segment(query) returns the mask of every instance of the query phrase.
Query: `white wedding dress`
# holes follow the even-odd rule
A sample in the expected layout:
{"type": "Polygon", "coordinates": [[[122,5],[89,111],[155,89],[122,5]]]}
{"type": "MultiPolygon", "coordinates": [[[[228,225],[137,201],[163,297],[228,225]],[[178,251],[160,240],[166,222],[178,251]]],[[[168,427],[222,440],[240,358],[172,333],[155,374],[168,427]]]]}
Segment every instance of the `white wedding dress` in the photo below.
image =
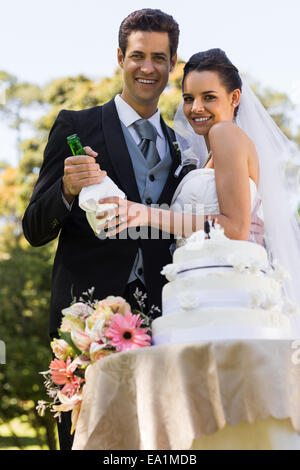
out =
{"type": "MultiPolygon", "coordinates": [[[[210,168],[201,168],[189,172],[182,180],[175,191],[171,204],[171,210],[178,212],[184,212],[186,208],[196,209],[203,204],[203,209],[204,215],[215,214],[219,214],[220,212],[215,180],[215,170],[210,168]]],[[[263,227],[263,217],[261,209],[261,203],[255,182],[249,177],[251,205],[251,226],[249,236],[249,241],[264,245],[263,234],[260,230],[254,229],[257,226],[263,227]]]]}

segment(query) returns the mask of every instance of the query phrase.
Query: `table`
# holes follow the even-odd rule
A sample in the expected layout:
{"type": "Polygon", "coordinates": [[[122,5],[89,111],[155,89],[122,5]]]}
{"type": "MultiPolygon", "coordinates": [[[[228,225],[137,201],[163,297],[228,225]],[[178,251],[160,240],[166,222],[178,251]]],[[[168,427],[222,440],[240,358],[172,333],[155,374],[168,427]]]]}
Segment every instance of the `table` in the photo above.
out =
{"type": "Polygon", "coordinates": [[[295,344],[289,340],[248,340],[238,341],[228,340],[156,346],[110,355],[89,366],[86,373],[87,381],[84,387],[83,400],[74,439],[73,449],[100,450],[177,450],[200,449],[300,449],[300,364],[295,361],[295,344]]]}

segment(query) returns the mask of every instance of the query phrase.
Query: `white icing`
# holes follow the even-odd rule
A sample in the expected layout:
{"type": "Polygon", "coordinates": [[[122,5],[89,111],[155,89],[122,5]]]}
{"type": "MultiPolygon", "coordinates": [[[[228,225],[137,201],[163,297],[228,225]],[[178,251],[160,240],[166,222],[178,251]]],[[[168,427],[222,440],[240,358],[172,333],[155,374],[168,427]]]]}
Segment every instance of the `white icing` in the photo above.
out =
{"type": "Polygon", "coordinates": [[[237,240],[230,240],[223,235],[222,239],[206,239],[195,255],[195,251],[189,247],[194,245],[188,242],[183,246],[175,250],[173,259],[175,263],[181,264],[186,263],[191,260],[195,260],[196,255],[199,262],[204,258],[209,258],[219,264],[225,262],[236,265],[241,264],[249,266],[255,266],[263,268],[269,267],[267,254],[265,249],[260,245],[245,241],[237,240]]]}
{"type": "Polygon", "coordinates": [[[292,304],[283,298],[281,284],[288,274],[275,260],[271,269],[266,251],[261,245],[245,241],[227,239],[222,230],[218,228],[210,232],[211,238],[206,240],[203,231],[196,232],[179,248],[174,252],[173,259],[174,263],[165,267],[162,272],[170,282],[164,286],[162,299],[163,309],[162,316],[153,321],[152,326],[154,344],[168,343],[171,338],[182,338],[189,342],[189,337],[203,339],[207,333],[207,339],[215,338],[214,331],[218,331],[218,339],[231,337],[256,338],[288,337],[291,333],[289,316],[281,312],[293,313],[294,309],[292,304]]]}
{"type": "Polygon", "coordinates": [[[201,308],[190,311],[185,311],[181,313],[159,317],[152,322],[152,331],[154,335],[168,332],[171,329],[181,329],[197,327],[230,326],[242,326],[275,327],[280,327],[285,329],[289,329],[290,322],[288,317],[283,315],[277,311],[266,311],[263,309],[255,309],[239,308],[235,310],[231,308],[206,308],[202,309],[201,308]]]}

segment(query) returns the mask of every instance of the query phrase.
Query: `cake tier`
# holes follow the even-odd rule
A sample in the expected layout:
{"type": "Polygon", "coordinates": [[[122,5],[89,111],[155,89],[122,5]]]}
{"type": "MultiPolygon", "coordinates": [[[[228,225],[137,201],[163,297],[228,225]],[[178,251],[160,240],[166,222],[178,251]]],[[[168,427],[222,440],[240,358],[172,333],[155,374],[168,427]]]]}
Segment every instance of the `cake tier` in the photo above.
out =
{"type": "Polygon", "coordinates": [[[199,308],[181,313],[174,312],[172,315],[163,316],[154,320],[152,324],[152,330],[153,344],[157,345],[162,344],[231,339],[233,340],[246,339],[284,339],[291,338],[291,330],[289,318],[277,311],[269,311],[262,309],[236,308],[215,308],[199,308]]]}
{"type": "Polygon", "coordinates": [[[209,259],[211,264],[220,264],[256,266],[266,270],[269,266],[268,259],[266,250],[260,245],[245,241],[237,240],[230,240],[224,236],[219,239],[210,239],[206,240],[202,243],[192,242],[188,241],[185,245],[175,250],[173,257],[173,263],[183,265],[198,262],[201,266],[209,259]]]}
{"type": "Polygon", "coordinates": [[[244,241],[227,239],[221,229],[211,230],[211,239],[205,239],[205,232],[199,231],[192,235],[183,246],[174,251],[173,264],[165,266],[163,271],[169,282],[164,286],[162,295],[163,315],[152,322],[153,344],[163,344],[183,342],[229,339],[280,339],[292,337],[290,319],[284,314],[285,302],[282,290],[282,273],[279,267],[270,267],[266,250],[260,245],[244,241]]]}
{"type": "Polygon", "coordinates": [[[164,286],[162,296],[163,316],[168,315],[191,308],[208,307],[256,307],[268,309],[276,307],[279,311],[282,306],[282,291],[280,283],[274,279],[264,274],[260,275],[236,271],[232,268],[212,268],[210,269],[196,269],[179,272],[175,280],[168,283],[164,286]]]}

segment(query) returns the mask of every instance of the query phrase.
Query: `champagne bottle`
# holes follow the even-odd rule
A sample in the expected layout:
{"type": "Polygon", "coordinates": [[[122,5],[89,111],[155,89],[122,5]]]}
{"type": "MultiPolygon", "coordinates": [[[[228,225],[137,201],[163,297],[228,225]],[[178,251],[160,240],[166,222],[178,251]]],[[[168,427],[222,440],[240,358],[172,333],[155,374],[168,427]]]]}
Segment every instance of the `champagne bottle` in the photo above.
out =
{"type": "Polygon", "coordinates": [[[77,134],[73,134],[73,135],[67,137],[67,142],[70,147],[71,151],[74,156],[79,155],[86,155],[86,153],[83,147],[77,134]]]}

